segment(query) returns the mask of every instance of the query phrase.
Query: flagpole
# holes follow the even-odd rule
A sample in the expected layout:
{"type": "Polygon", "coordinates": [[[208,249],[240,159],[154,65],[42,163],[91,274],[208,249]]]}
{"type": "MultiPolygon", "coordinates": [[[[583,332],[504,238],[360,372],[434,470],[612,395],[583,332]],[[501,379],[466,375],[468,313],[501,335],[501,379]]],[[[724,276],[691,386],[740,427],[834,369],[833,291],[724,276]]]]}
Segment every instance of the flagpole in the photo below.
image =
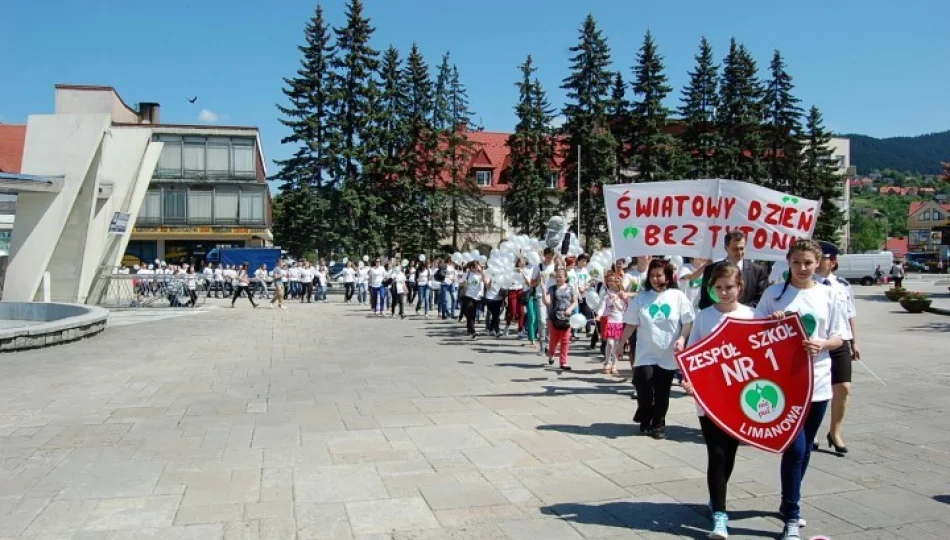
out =
{"type": "Polygon", "coordinates": [[[581,146],[578,144],[577,153],[577,229],[578,244],[582,246],[581,239],[581,146]]]}

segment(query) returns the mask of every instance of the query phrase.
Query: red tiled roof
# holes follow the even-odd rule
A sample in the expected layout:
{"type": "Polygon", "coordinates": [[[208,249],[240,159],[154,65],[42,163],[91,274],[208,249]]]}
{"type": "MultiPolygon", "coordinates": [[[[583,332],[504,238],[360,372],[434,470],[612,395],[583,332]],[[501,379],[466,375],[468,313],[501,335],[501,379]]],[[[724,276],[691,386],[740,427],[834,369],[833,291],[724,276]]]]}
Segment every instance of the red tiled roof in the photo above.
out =
{"type": "MultiPolygon", "coordinates": [[[[931,201],[925,202],[911,202],[909,206],[908,216],[912,216],[925,205],[931,201]]],[[[944,211],[950,213],[950,203],[944,203],[939,205],[944,211]]]]}
{"type": "Polygon", "coordinates": [[[6,124],[0,124],[0,172],[15,173],[20,173],[21,169],[26,133],[26,125],[6,124]]]}
{"type": "Polygon", "coordinates": [[[908,252],[908,238],[889,238],[886,243],[885,250],[889,251],[898,257],[902,256],[908,252]]]}
{"type": "MultiPolygon", "coordinates": [[[[481,192],[501,194],[506,192],[508,188],[507,179],[507,171],[510,166],[510,151],[506,143],[512,133],[477,131],[467,133],[468,138],[474,145],[473,156],[465,176],[474,176],[474,170],[492,170],[492,184],[488,186],[481,186],[481,192]]],[[[563,159],[558,153],[552,161],[552,167],[560,171],[563,159]]],[[[559,173],[561,177],[559,183],[560,189],[563,189],[564,183],[563,173],[559,173]]],[[[443,182],[448,182],[450,179],[448,174],[443,174],[443,182]]]]}

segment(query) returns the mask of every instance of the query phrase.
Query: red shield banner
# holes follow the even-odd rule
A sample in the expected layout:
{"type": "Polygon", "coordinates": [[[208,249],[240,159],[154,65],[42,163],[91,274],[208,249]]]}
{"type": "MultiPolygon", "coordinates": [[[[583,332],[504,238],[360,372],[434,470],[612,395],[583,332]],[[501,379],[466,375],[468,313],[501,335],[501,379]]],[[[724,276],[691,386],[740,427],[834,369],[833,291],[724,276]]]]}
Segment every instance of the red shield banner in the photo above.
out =
{"type": "Polygon", "coordinates": [[[728,318],[709,336],[677,354],[676,358],[685,380],[691,384],[695,398],[712,421],[732,437],[760,449],[776,453],[784,452],[803,427],[809,411],[813,389],[813,362],[803,345],[807,334],[797,313],[778,320],[740,320],[728,318]]]}

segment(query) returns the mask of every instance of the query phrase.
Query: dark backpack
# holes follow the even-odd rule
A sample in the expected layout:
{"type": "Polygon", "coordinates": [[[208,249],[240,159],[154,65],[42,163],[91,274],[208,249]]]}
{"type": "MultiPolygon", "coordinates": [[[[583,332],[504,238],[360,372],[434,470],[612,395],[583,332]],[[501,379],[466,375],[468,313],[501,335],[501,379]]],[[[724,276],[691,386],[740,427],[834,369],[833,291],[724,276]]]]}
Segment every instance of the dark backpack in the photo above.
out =
{"type": "Polygon", "coordinates": [[[445,274],[443,268],[440,267],[435,273],[434,276],[435,281],[441,283],[445,281],[445,274]]]}

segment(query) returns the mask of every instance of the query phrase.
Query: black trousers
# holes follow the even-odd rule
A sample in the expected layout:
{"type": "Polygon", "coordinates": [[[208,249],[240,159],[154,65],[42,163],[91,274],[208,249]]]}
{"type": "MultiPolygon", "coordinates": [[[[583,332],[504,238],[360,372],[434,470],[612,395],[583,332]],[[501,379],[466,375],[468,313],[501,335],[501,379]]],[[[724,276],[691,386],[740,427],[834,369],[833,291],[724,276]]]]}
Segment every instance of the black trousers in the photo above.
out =
{"type": "Polygon", "coordinates": [[[302,304],[305,298],[308,303],[311,302],[313,294],[313,282],[302,282],[302,293],[301,302],[302,304]]]}
{"type": "Polygon", "coordinates": [[[256,307],[256,305],[253,299],[253,296],[248,286],[244,285],[237,285],[234,289],[231,305],[233,306],[238,298],[244,294],[246,294],[248,299],[252,305],[256,307]]]}
{"type": "Polygon", "coordinates": [[[462,310],[466,319],[467,327],[466,325],[468,335],[475,335],[476,331],[475,328],[475,324],[477,301],[469,298],[463,298],[463,308],[462,310]]]}
{"type": "Polygon", "coordinates": [[[350,302],[354,294],[354,283],[344,283],[344,289],[345,301],[350,302]]]}
{"type": "Polygon", "coordinates": [[[665,417],[669,408],[670,392],[675,370],[668,370],[655,366],[635,366],[633,379],[637,394],[638,407],[634,417],[634,421],[651,430],[661,430],[665,428],[665,417]]]}
{"type": "Polygon", "coordinates": [[[500,325],[501,311],[504,301],[501,299],[496,299],[487,301],[487,314],[486,319],[488,331],[497,333],[500,332],[500,325]]]}
{"type": "Polygon", "coordinates": [[[707,484],[713,512],[726,512],[727,485],[733,471],[737,449],[739,444],[737,440],[733,438],[722,430],[711,420],[706,416],[700,416],[699,420],[707,451],[707,484]]]}
{"type": "Polygon", "coordinates": [[[192,289],[187,289],[187,293],[189,297],[189,301],[185,305],[189,307],[194,307],[196,304],[198,295],[196,291],[192,289]]]}
{"type": "Polygon", "coordinates": [[[417,289],[417,284],[414,282],[408,282],[408,296],[407,301],[411,306],[416,297],[417,289]]]}
{"type": "Polygon", "coordinates": [[[398,294],[391,290],[390,293],[390,297],[391,313],[394,315],[397,309],[398,304],[398,311],[400,316],[404,316],[404,306],[406,295],[404,294],[398,294]]]}

